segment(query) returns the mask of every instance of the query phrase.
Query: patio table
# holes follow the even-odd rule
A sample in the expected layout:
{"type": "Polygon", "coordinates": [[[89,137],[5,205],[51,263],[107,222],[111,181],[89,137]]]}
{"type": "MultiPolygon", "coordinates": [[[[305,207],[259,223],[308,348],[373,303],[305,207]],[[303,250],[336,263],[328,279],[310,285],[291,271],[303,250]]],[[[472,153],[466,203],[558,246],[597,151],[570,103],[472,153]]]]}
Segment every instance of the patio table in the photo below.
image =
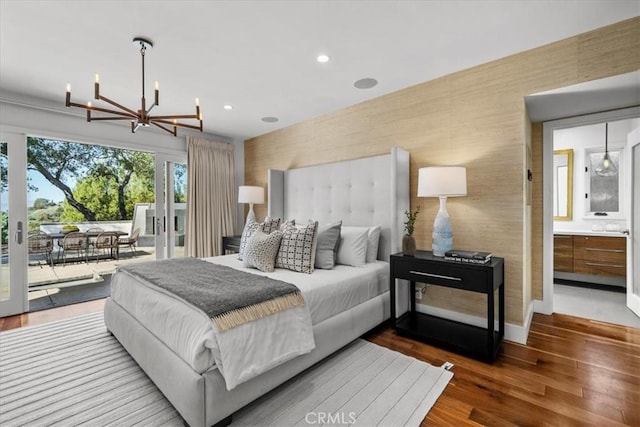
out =
{"type": "MultiPolygon", "coordinates": [[[[79,231],[88,236],[87,243],[85,250],[88,250],[89,246],[89,241],[91,238],[95,238],[99,235],[104,232],[115,233],[119,239],[122,236],[128,235],[128,233],[122,231],[114,230],[104,230],[102,231],[89,231],[85,232],[79,231]]],[[[59,240],[64,238],[69,233],[57,232],[55,233],[45,233],[51,236],[55,240],[59,240]]],[[[112,248],[111,253],[112,258],[114,255],[113,250],[112,248]]],[[[116,250],[120,249],[116,247],[116,250]]]]}

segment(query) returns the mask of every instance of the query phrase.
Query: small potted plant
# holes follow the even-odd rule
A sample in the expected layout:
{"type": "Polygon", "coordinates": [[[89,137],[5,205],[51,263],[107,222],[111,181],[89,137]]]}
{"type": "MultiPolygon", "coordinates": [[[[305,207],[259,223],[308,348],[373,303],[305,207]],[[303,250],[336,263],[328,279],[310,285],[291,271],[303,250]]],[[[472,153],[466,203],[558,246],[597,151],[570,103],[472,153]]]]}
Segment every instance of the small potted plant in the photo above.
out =
{"type": "Polygon", "coordinates": [[[405,211],[405,215],[407,219],[404,224],[405,226],[405,234],[402,241],[402,251],[405,256],[415,256],[416,250],[416,244],[415,239],[413,236],[415,222],[418,214],[420,210],[420,206],[418,206],[414,212],[409,211],[405,211]]]}

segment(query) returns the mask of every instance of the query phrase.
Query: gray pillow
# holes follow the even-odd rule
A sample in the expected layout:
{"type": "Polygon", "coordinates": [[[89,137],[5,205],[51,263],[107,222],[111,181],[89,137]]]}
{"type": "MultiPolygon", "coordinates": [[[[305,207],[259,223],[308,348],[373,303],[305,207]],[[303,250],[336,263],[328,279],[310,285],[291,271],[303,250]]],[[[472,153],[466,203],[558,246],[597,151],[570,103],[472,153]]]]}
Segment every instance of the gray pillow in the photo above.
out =
{"type": "Polygon", "coordinates": [[[340,240],[340,233],[342,221],[328,224],[319,228],[316,247],[315,268],[322,269],[333,269],[335,265],[336,256],[340,240]]]}

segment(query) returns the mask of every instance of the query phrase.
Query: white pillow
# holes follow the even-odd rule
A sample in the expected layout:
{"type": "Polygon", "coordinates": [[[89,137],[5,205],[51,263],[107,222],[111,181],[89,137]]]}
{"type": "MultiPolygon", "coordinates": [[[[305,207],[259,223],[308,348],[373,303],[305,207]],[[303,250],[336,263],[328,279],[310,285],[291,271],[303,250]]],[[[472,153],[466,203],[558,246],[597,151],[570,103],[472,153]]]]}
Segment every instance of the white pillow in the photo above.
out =
{"type": "Polygon", "coordinates": [[[369,228],[368,237],[368,241],[366,259],[366,263],[371,263],[376,262],[378,253],[380,235],[381,233],[381,226],[375,226],[369,228]]]}
{"type": "Polygon", "coordinates": [[[246,245],[243,260],[243,267],[249,267],[256,268],[264,272],[274,272],[275,261],[280,245],[283,233],[278,229],[268,234],[257,228],[246,245]]]}
{"type": "Polygon", "coordinates": [[[338,249],[336,263],[358,267],[364,266],[366,261],[369,227],[364,227],[342,226],[341,231],[340,245],[338,249]]]}
{"type": "Polygon", "coordinates": [[[241,240],[238,254],[237,259],[242,261],[243,259],[245,248],[249,240],[258,228],[259,229],[268,234],[275,230],[279,229],[280,222],[280,218],[274,218],[266,217],[263,223],[258,223],[254,220],[250,220],[246,223],[241,236],[241,240]]]}

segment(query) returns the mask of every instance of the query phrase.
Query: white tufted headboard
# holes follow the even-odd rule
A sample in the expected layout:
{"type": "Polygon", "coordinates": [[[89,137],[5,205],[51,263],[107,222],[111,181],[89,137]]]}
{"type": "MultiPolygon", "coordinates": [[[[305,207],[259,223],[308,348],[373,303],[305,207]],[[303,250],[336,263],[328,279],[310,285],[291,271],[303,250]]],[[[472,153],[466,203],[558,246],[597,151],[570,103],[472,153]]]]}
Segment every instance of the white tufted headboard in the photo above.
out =
{"type": "Polygon", "coordinates": [[[320,225],[340,220],[347,226],[381,226],[381,236],[379,248],[378,259],[388,261],[389,255],[400,251],[404,222],[404,212],[409,209],[409,153],[399,148],[393,148],[390,154],[283,171],[269,170],[268,195],[268,214],[272,217],[279,217],[285,220],[295,219],[297,223],[305,223],[310,219],[317,220],[320,225]]]}

